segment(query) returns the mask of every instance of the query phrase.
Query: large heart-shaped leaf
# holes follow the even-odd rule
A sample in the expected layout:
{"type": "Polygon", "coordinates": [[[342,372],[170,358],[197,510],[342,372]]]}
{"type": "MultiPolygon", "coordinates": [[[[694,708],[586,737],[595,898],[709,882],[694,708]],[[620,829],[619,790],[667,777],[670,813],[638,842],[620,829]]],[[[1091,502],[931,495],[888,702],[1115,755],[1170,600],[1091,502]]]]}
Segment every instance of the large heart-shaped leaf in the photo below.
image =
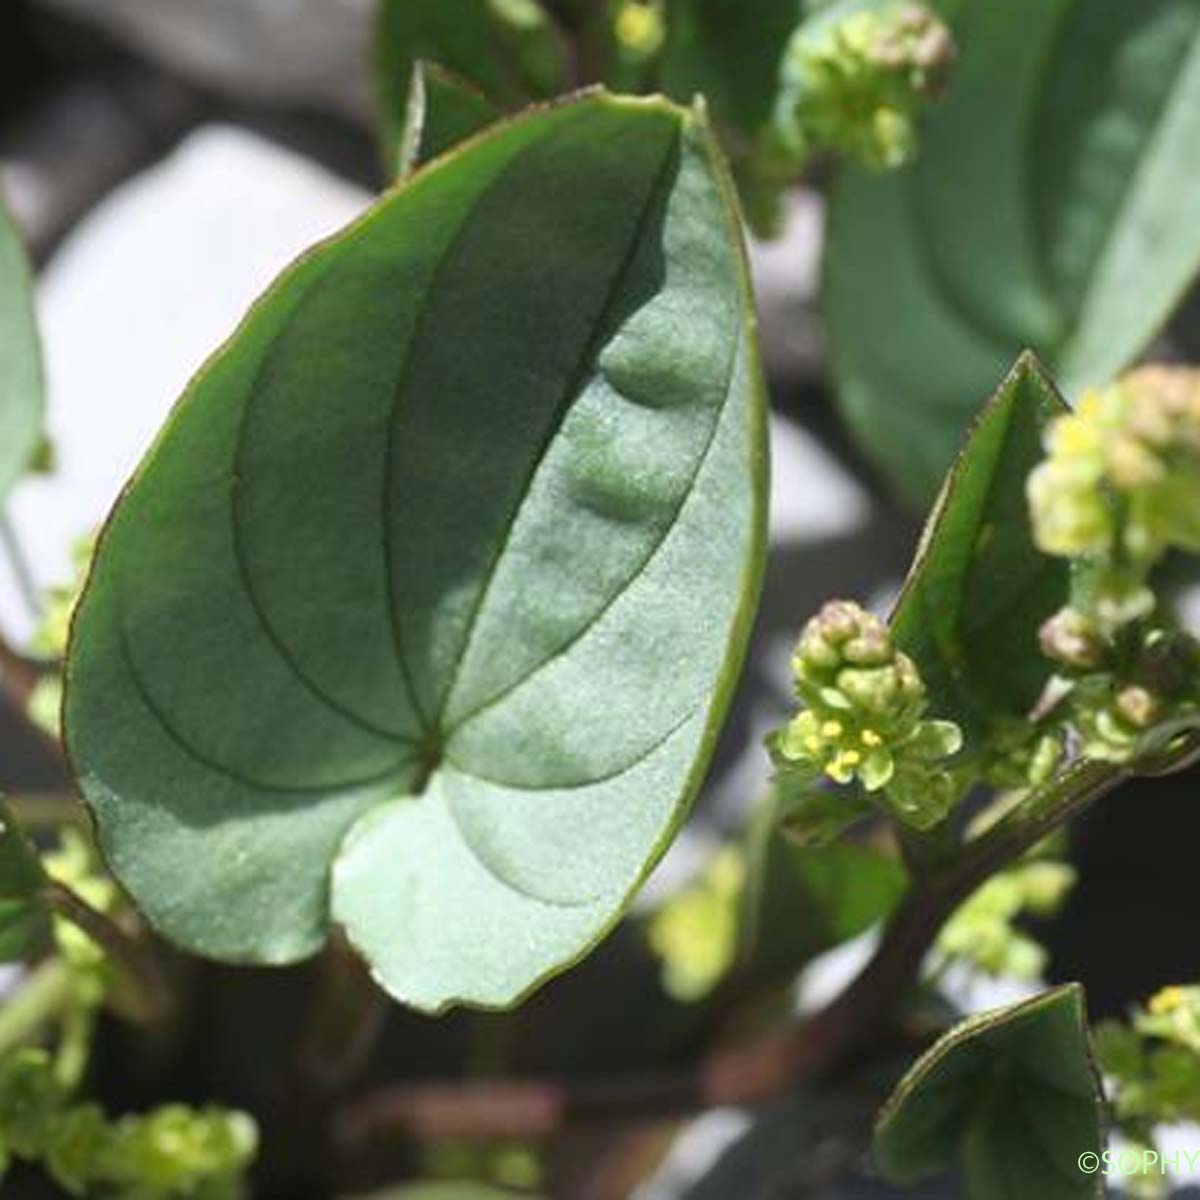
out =
{"type": "Polygon", "coordinates": [[[28,464],[39,442],[43,402],[40,349],[35,325],[28,267],[20,238],[2,202],[0,202],[0,501],[28,464]]]}
{"type": "Polygon", "coordinates": [[[1104,1095],[1090,1055],[1082,988],[1069,984],[1013,1006],[970,1017],[938,1041],[905,1076],[882,1111],[875,1132],[874,1148],[877,1164],[888,1179],[905,1186],[955,1165],[961,1170],[967,1200],[1093,1200],[1104,1193],[1100,1174],[1079,1169],[1081,1158],[1097,1167],[1103,1143],[1101,1115],[1104,1095]]]}
{"type": "Polygon", "coordinates": [[[826,307],[841,404],[867,449],[907,492],[923,499],[934,492],[970,413],[1018,350],[1029,344],[1042,354],[1070,396],[1088,384],[1105,382],[1133,359],[1162,324],[1200,264],[1200,0],[1007,0],[967,0],[956,22],[963,53],[946,99],[931,112],[916,165],[888,176],[847,170],[834,196],[826,276],[826,307]]]}
{"type": "Polygon", "coordinates": [[[763,408],[749,294],[731,190],[704,119],[666,103],[594,95],[523,116],[443,156],[285,274],[192,385],[109,521],[78,611],[67,671],[66,729],[70,751],[112,867],[153,921],[178,942],[214,957],[283,963],[320,946],[333,912],[393,995],[429,1010],[457,1001],[504,1005],[586,951],[610,926],[674,831],[701,776],[740,661],[760,579],[764,520],[763,408]]]}
{"type": "Polygon", "coordinates": [[[982,411],[945,482],[891,621],[895,641],[920,665],[936,713],[954,716],[970,737],[984,733],[996,717],[1026,715],[1038,697],[1051,670],[1037,643],[1039,625],[1066,601],[1069,584],[1067,563],[1043,555],[1034,544],[1027,509],[1025,484],[1030,472],[1042,456],[1042,435],[1048,421],[1066,410],[1061,398],[1033,355],[1023,355],[982,411]]]}

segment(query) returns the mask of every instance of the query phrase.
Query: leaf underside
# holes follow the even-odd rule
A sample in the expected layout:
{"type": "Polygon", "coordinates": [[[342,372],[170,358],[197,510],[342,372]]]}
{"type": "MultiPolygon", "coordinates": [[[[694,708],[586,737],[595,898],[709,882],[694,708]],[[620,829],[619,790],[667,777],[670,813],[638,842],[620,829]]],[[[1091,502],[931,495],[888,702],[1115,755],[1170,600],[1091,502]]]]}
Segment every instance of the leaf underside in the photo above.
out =
{"type": "Polygon", "coordinates": [[[591,95],[519,118],[435,162],[285,274],[192,385],[113,514],[76,620],[67,675],[66,730],[72,757],[112,867],[153,921],[180,944],[217,958],[284,963],[310,954],[324,941],[332,912],[395,997],[431,1011],[455,1002],[504,1006],[582,954],[608,929],[673,832],[699,781],[742,654],[762,567],[764,459],[761,390],[736,216],[703,119],[664,103],[591,95]]]}
{"type": "Polygon", "coordinates": [[[825,306],[840,404],[870,453],[909,496],[924,500],[934,493],[969,415],[1020,349],[1030,345],[1045,359],[1071,399],[1085,386],[1105,383],[1137,356],[1170,313],[1200,265],[1200,48],[1200,0],[1014,0],[1005,4],[968,0],[957,23],[962,52],[947,97],[929,115],[918,160],[910,169],[881,175],[847,169],[833,199],[825,284],[825,306]]]}

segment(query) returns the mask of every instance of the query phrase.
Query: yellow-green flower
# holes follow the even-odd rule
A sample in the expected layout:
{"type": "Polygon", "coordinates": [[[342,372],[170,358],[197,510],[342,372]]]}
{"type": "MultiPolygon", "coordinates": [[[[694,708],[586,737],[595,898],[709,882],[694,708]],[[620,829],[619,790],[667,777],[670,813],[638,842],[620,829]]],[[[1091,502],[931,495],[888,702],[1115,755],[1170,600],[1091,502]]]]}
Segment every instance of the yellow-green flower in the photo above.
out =
{"type": "Polygon", "coordinates": [[[650,920],[648,931],[650,945],[663,962],[663,984],[667,991],[680,1000],[695,1001],[708,994],[733,965],[737,950],[740,906],[745,880],[745,863],[742,853],[734,847],[726,847],[716,853],[695,882],[666,901],[650,920]]]}
{"type": "Polygon", "coordinates": [[[873,169],[891,169],[910,160],[917,145],[917,119],[923,107],[940,93],[955,52],[950,30],[932,10],[916,3],[897,3],[880,8],[855,12],[832,22],[817,17],[799,27],[785,56],[780,97],[773,126],[774,141],[789,147],[793,158],[800,163],[814,150],[829,150],[847,156],[873,169]]]}
{"type": "Polygon", "coordinates": [[[1046,438],[1047,459],[1032,472],[1028,488],[1035,538],[1045,553],[1071,557],[1083,555],[1129,556],[1136,561],[1151,562],[1171,546],[1200,551],[1200,370],[1148,366],[1129,374],[1109,387],[1087,391],[1075,412],[1052,422],[1046,438]]]}
{"type": "Polygon", "coordinates": [[[952,722],[924,719],[928,696],[914,661],[894,646],[886,624],[851,601],[831,601],[805,625],[792,660],[796,694],[805,706],[775,737],[772,744],[777,764],[811,770],[843,785],[856,781],[869,793],[884,792],[901,820],[923,827],[936,823],[947,813],[953,792],[949,777],[936,764],[961,748],[961,732],[952,722]]]}
{"type": "Polygon", "coordinates": [[[613,29],[616,40],[621,50],[630,56],[639,59],[650,58],[660,50],[665,39],[666,29],[664,17],[659,5],[652,0],[624,0],[616,12],[613,29]]]}
{"type": "Polygon", "coordinates": [[[938,935],[935,950],[944,958],[967,963],[985,974],[1027,980],[1039,978],[1046,964],[1046,952],[1038,943],[1015,928],[1014,922],[1023,912],[1045,917],[1057,911],[1076,881],[1076,871],[1066,863],[1044,860],[1022,862],[993,876],[960,906],[938,935]]]}

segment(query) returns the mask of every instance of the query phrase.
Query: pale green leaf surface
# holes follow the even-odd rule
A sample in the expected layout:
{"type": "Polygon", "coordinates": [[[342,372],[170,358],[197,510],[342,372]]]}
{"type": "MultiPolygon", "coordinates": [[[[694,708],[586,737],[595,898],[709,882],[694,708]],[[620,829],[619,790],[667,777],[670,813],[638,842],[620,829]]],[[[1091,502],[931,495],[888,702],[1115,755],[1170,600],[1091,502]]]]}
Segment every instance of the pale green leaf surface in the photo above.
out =
{"type": "Polygon", "coordinates": [[[897,644],[920,665],[934,715],[954,718],[971,738],[985,732],[991,720],[1004,716],[1022,717],[1033,707],[1051,670],[1040,650],[1037,630],[1066,601],[1069,583],[1066,563],[1041,554],[1033,542],[1024,487],[1029,474],[1041,457],[1045,424],[1066,409],[1053,384],[1032,355],[1024,355],[1015,365],[977,419],[943,487],[890,624],[897,644]]]}
{"type": "Polygon", "coordinates": [[[1200,267],[1200,225],[1192,217],[1200,198],[1200,0],[1015,0],[1005,5],[969,0],[955,23],[963,51],[946,98],[930,112],[915,166],[886,176],[846,170],[833,199],[825,286],[826,308],[841,404],[871,454],[910,495],[925,499],[935,490],[968,417],[1008,361],[1027,344],[1040,352],[1072,398],[1086,385],[1103,383],[1139,355],[1200,267]]]}
{"type": "Polygon", "coordinates": [[[41,356],[34,315],[29,269],[19,235],[2,201],[0,201],[0,502],[29,463],[39,441],[43,406],[41,356]]]}
{"type": "Polygon", "coordinates": [[[875,1130],[874,1155],[881,1172],[891,1181],[905,1186],[950,1167],[961,1169],[965,1200],[1091,1200],[1103,1194],[1102,1175],[1080,1171],[1077,1159],[1086,1152],[1097,1154],[1103,1149],[1103,1096],[1088,1044],[1082,988],[1068,984],[1012,1006],[970,1017],[941,1038],[907,1073],[880,1114],[875,1130]]]}
{"type": "Polygon", "coordinates": [[[700,779],[742,653],[761,571],[764,475],[763,412],[748,288],[728,186],[702,119],[664,103],[591,96],[522,117],[442,157],[284,275],[193,384],[112,517],[78,614],[68,669],[67,722],[69,748],[112,867],[154,922],[181,944],[223,959],[286,962],[313,952],[326,936],[331,907],[391,993],[422,1008],[506,1004],[581,954],[608,929],[672,833],[700,779]]]}

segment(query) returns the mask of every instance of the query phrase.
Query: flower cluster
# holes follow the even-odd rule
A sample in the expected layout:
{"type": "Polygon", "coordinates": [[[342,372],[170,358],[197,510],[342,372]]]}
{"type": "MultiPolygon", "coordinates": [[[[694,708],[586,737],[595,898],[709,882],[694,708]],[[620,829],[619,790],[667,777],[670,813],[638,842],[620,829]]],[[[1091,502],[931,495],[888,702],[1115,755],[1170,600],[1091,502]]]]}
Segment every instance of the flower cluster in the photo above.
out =
{"type": "Polygon", "coordinates": [[[257,1137],[253,1122],[243,1114],[217,1109],[194,1110],[174,1104],[141,1115],[109,1121],[97,1104],[73,1102],[56,1077],[51,1057],[41,1049],[16,1050],[0,1062],[0,1173],[13,1157],[42,1163],[56,1183],[71,1195],[102,1194],[117,1200],[233,1200],[242,1194],[241,1178],[254,1155],[257,1137]]]}
{"type": "Polygon", "coordinates": [[[1123,1133],[1136,1142],[1152,1148],[1154,1126],[1200,1120],[1200,985],[1164,987],[1143,1008],[1135,1009],[1128,1024],[1112,1021],[1103,1022],[1094,1029],[1094,1041],[1100,1066],[1105,1076],[1112,1109],[1123,1133]]]}
{"type": "Polygon", "coordinates": [[[1088,391],[1075,411],[1051,423],[1046,440],[1047,457],[1029,477],[1028,494],[1035,541],[1044,552],[1073,560],[1071,603],[1044,623],[1040,636],[1042,652],[1061,669],[1057,680],[1085,756],[1110,761],[1128,761],[1149,728],[1194,703],[1194,682],[1200,662],[1196,643],[1159,609],[1150,582],[1151,573],[1168,549],[1200,550],[1200,370],[1148,366],[1133,372],[1107,388],[1088,391]]]}
{"type": "Polygon", "coordinates": [[[934,12],[919,4],[897,3],[883,7],[855,12],[833,22],[810,22],[798,28],[784,58],[781,94],[772,131],[780,147],[801,163],[815,150],[833,150],[874,169],[891,169],[908,161],[916,150],[916,122],[922,108],[942,91],[956,49],[948,28],[934,12]]]}
{"type": "Polygon", "coordinates": [[[1076,871],[1066,863],[1034,859],[995,874],[960,906],[938,935],[934,950],[945,960],[967,963],[986,974],[1025,980],[1037,980],[1045,968],[1047,956],[1043,946],[1014,927],[1015,920],[1024,913],[1040,916],[1051,916],[1058,910],[1076,880],[1076,871]]]}
{"type": "Polygon", "coordinates": [[[1091,642],[1152,611],[1155,599],[1147,584],[1148,573],[1170,547],[1200,552],[1200,371],[1149,366],[1133,372],[1107,388],[1086,392],[1076,411],[1053,422],[1047,434],[1047,458],[1030,475],[1028,490],[1034,535],[1039,547],[1048,554],[1087,560],[1091,566],[1083,592],[1080,621],[1091,622],[1082,635],[1091,642]]]}
{"type": "Polygon", "coordinates": [[[915,663],[895,646],[885,623],[850,601],[831,601],[802,630],[793,660],[795,691],[805,706],[771,741],[777,766],[820,773],[841,785],[856,781],[869,793],[881,793],[894,815],[917,828],[929,828],[948,813],[955,791],[953,779],[940,762],[961,749],[962,733],[952,722],[924,719],[929,699],[915,663]]]}

